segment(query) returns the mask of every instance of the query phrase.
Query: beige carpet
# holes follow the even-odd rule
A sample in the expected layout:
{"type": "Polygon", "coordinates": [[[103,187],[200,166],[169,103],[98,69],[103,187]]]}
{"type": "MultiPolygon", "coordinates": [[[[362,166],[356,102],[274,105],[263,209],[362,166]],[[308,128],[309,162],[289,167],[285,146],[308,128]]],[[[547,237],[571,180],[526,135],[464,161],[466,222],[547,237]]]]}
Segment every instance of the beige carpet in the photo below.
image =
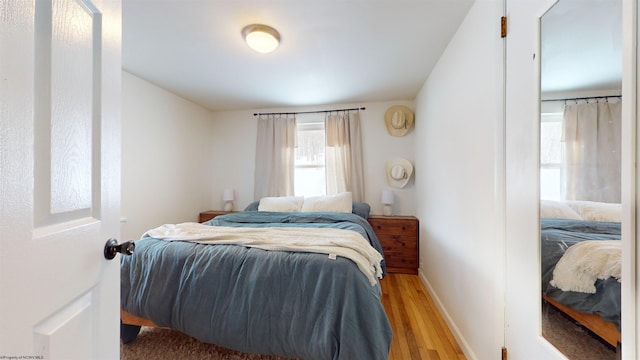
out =
{"type": "MultiPolygon", "coordinates": [[[[281,357],[251,354],[247,354],[224,348],[215,345],[203,343],[193,338],[179,332],[166,329],[162,329],[143,327],[137,338],[129,344],[121,345],[121,360],[177,359],[188,360],[288,360],[281,357]]],[[[570,359],[589,360],[613,360],[617,359],[615,351],[592,336],[588,332],[553,308],[544,306],[543,335],[570,359]]]]}
{"type": "Polygon", "coordinates": [[[543,315],[542,330],[543,336],[559,350],[569,359],[590,360],[617,360],[616,350],[610,347],[610,345],[599,340],[587,330],[570,319],[552,306],[545,303],[543,306],[543,315]]]}
{"type": "Polygon", "coordinates": [[[250,354],[242,353],[215,345],[203,343],[191,337],[176,331],[165,329],[142,327],[139,335],[135,340],[125,345],[121,343],[120,360],[127,360],[175,359],[188,360],[289,360],[281,357],[250,354]]]}

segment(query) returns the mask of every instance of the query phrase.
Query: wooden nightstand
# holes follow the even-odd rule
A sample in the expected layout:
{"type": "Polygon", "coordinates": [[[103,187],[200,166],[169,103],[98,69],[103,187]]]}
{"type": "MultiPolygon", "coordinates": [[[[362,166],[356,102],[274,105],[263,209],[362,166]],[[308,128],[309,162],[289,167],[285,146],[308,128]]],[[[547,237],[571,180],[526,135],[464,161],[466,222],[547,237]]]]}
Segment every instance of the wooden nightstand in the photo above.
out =
{"type": "Polygon", "coordinates": [[[418,239],[419,227],[418,219],[413,216],[390,216],[370,215],[368,220],[378,237],[383,248],[386,266],[389,273],[401,273],[418,274],[418,239]]]}
{"type": "Polygon", "coordinates": [[[201,223],[208,221],[216,217],[216,216],[228,214],[234,212],[228,212],[220,210],[212,210],[208,211],[200,212],[199,216],[199,220],[197,220],[201,223]]]}

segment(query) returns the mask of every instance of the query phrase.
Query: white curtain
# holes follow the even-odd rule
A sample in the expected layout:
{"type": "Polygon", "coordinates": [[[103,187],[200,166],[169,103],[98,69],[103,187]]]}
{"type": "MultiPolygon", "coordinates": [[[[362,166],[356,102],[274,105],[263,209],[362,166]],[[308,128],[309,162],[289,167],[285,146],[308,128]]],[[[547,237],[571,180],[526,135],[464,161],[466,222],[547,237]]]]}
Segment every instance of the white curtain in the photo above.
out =
{"type": "Polygon", "coordinates": [[[567,104],[564,109],[563,120],[563,140],[565,144],[565,170],[566,182],[565,197],[569,200],[583,200],[619,203],[621,198],[621,103],[602,100],[587,103],[567,104]]]}
{"type": "Polygon", "coordinates": [[[296,124],[295,115],[267,115],[258,117],[256,152],[256,159],[254,185],[254,199],[259,199],[268,196],[281,196],[294,195],[294,161],[296,141],[296,124]]]}
{"type": "Polygon", "coordinates": [[[359,113],[358,111],[347,111],[336,113],[328,113],[325,119],[326,145],[325,154],[326,186],[327,194],[331,195],[347,191],[352,192],[353,201],[363,201],[364,197],[364,183],[362,146],[359,113]]]}

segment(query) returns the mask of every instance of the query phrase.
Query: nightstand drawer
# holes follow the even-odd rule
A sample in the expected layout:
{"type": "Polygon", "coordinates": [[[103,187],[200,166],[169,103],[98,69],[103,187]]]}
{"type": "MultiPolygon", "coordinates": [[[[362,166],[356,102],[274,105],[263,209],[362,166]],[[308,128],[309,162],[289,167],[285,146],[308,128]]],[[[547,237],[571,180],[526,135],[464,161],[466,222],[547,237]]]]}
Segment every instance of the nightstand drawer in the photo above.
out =
{"type": "Polygon", "coordinates": [[[418,263],[418,255],[417,251],[418,247],[416,235],[410,236],[382,234],[379,237],[383,250],[386,264],[389,272],[417,273],[418,263]]]}
{"type": "Polygon", "coordinates": [[[385,251],[390,251],[405,252],[412,253],[417,247],[417,238],[415,234],[377,234],[382,246],[385,251]]]}
{"type": "Polygon", "coordinates": [[[411,235],[415,236],[417,232],[417,222],[409,220],[398,220],[392,221],[375,219],[369,222],[375,230],[376,234],[411,235]]]}
{"type": "Polygon", "coordinates": [[[386,263],[388,272],[397,273],[417,273],[418,264],[417,261],[417,256],[409,256],[405,252],[391,251],[384,250],[385,263],[386,263]]]}

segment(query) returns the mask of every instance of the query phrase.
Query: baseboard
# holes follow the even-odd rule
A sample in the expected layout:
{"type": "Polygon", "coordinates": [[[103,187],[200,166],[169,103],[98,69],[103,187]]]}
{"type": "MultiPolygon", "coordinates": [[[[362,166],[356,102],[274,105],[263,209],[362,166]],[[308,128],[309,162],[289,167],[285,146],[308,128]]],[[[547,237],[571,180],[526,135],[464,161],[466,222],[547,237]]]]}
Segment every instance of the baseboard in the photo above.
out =
{"type": "Polygon", "coordinates": [[[424,275],[421,268],[420,268],[418,272],[419,277],[421,281],[426,288],[429,294],[433,300],[436,306],[443,317],[452,334],[460,347],[466,358],[472,360],[478,360],[465,339],[462,335],[458,328],[447,311],[424,275]]]}

